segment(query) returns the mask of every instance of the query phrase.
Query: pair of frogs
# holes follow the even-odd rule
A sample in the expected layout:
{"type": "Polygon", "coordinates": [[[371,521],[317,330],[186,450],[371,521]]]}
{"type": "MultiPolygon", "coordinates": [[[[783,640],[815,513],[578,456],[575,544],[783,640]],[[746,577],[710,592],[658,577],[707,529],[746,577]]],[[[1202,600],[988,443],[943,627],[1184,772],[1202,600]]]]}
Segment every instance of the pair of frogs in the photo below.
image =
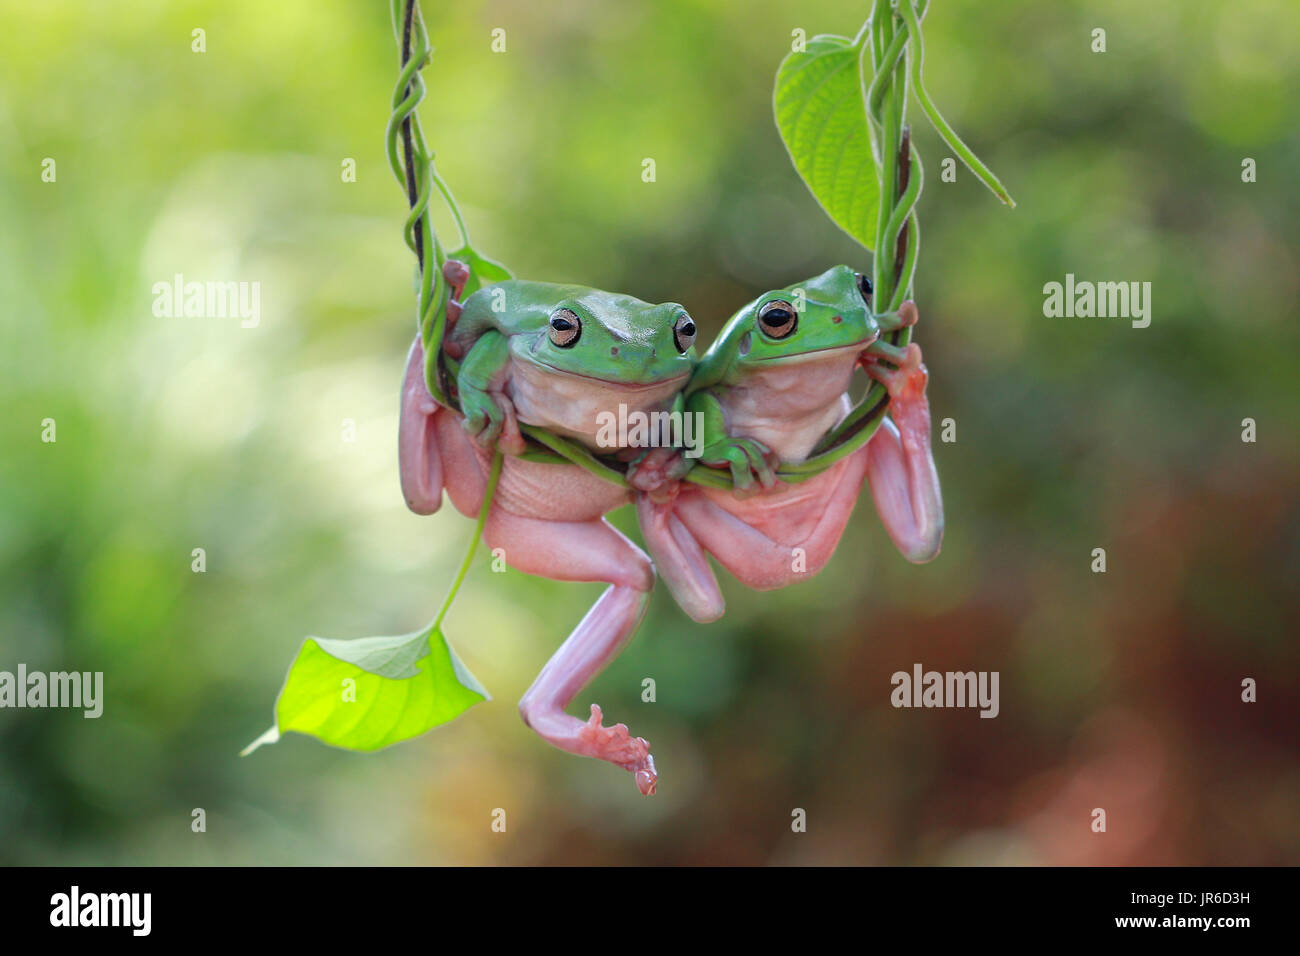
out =
{"type": "Polygon", "coordinates": [[[571,285],[509,280],[480,289],[458,304],[469,271],[454,260],[443,269],[453,291],[443,349],[461,362],[456,380],[461,412],[436,404],[426,386],[424,356],[419,335],[410,351],[403,389],[399,447],[402,487],[409,508],[422,515],[438,510],[444,490],[458,511],[473,518],[480,512],[496,448],[506,453],[483,536],[516,570],[560,580],[610,584],[540,674],[518,705],[525,723],[550,743],[566,751],[605,760],[632,772],[642,794],[653,794],[658,780],[648,743],[621,724],[606,726],[596,704],[585,721],[565,713],[565,707],[628,643],[645,613],[657,570],[684,611],[701,623],[721,617],[725,606],[707,554],[751,589],[776,589],[819,572],[834,551],[865,479],[887,531],[906,559],[923,563],[938,554],[943,528],[941,493],[931,451],[925,371],[917,344],[893,350],[880,336],[917,320],[910,300],[892,316],[872,313],[870,280],[841,265],[801,284],[765,293],[736,313],[703,358],[696,358],[694,322],[684,308],[571,285]],[[630,416],[674,409],[699,416],[705,431],[700,464],[730,471],[734,489],[680,480],[693,463],[678,450],[600,447],[600,421],[621,408],[630,416]],[[867,444],[806,480],[789,484],[777,475],[779,465],[801,462],[850,411],[849,382],[857,366],[887,388],[890,412],[867,444]],[[519,423],[543,428],[628,464],[628,485],[612,483],[577,465],[528,460],[519,423]],[[605,514],[633,501],[651,558],[606,521],[605,514]]]}

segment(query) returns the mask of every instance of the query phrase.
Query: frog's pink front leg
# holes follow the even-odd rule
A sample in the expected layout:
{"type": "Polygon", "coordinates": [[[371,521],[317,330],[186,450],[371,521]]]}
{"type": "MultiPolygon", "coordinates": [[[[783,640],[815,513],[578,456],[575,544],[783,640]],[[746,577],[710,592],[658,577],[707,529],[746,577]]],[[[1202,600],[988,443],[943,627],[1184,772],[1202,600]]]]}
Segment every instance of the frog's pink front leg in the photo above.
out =
{"type": "Polygon", "coordinates": [[[654,794],[658,778],[647,741],[630,735],[625,725],[604,726],[601,708],[591,704],[591,717],[586,722],[563,712],[579,691],[613,660],[634,634],[647,608],[655,570],[643,552],[602,519],[585,522],[554,522],[522,517],[493,509],[484,532],[489,546],[504,548],[507,563],[520,570],[558,580],[581,581],[605,581],[611,584],[547,664],[521,700],[518,708],[525,723],[551,744],[570,753],[606,760],[633,773],[640,792],[654,794]]]}
{"type": "Polygon", "coordinates": [[[915,563],[924,563],[936,557],[941,547],[944,527],[942,497],[930,443],[931,421],[925,391],[928,376],[921,359],[920,347],[913,343],[907,347],[905,360],[897,370],[885,371],[876,366],[868,366],[867,372],[887,386],[891,397],[889,412],[891,420],[886,419],[868,445],[868,479],[878,512],[889,535],[904,557],[915,563]]]}

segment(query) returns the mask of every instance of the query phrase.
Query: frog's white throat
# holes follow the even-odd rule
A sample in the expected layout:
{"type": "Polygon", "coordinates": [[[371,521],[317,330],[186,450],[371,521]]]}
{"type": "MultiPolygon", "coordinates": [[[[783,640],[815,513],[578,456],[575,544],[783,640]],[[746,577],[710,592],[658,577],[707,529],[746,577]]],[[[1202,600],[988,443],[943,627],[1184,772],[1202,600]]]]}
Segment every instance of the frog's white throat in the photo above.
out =
{"type": "Polygon", "coordinates": [[[770,360],[748,366],[741,381],[723,390],[718,396],[730,435],[760,440],[787,462],[803,462],[823,435],[841,421],[852,407],[847,390],[865,345],[854,345],[808,353],[786,360],[770,360]]]}

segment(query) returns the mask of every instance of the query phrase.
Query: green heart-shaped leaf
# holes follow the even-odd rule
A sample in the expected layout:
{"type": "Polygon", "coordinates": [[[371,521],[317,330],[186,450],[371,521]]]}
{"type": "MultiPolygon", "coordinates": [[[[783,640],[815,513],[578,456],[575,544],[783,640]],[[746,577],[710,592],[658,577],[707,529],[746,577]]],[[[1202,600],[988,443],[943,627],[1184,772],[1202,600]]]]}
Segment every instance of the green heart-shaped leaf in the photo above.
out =
{"type": "Polygon", "coordinates": [[[491,697],[462,663],[439,629],[431,627],[408,635],[341,640],[310,637],[305,640],[290,669],[275,708],[276,725],[246,748],[244,754],[279,740],[281,733],[295,731],[314,736],[328,744],[357,751],[374,751],[415,736],[454,719],[474,704],[491,697]]]}
{"type": "Polygon", "coordinates": [[[828,215],[842,229],[870,251],[874,243],[879,204],[879,184],[858,71],[859,51],[847,37],[820,35],[807,42],[806,51],[789,53],[778,69],[774,94],[775,119],[784,143],[799,174],[828,215]]]}

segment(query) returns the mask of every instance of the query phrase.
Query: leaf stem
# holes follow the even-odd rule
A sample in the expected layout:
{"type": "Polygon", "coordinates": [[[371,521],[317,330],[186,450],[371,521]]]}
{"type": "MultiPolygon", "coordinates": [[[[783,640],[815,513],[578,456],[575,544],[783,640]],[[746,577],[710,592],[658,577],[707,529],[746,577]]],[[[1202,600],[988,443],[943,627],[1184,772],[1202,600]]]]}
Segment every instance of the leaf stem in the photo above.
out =
{"type": "Polygon", "coordinates": [[[497,448],[493,458],[483,500],[469,547],[450,589],[431,626],[432,631],[439,629],[457,594],[469,570],[485,525],[500,476],[503,462],[503,452],[497,448]]]}
{"type": "Polygon", "coordinates": [[[431,159],[429,163],[429,171],[434,184],[439,191],[452,216],[458,231],[460,239],[459,248],[463,248],[470,245],[470,239],[468,230],[458,205],[450,189],[436,169],[431,159]]]}

